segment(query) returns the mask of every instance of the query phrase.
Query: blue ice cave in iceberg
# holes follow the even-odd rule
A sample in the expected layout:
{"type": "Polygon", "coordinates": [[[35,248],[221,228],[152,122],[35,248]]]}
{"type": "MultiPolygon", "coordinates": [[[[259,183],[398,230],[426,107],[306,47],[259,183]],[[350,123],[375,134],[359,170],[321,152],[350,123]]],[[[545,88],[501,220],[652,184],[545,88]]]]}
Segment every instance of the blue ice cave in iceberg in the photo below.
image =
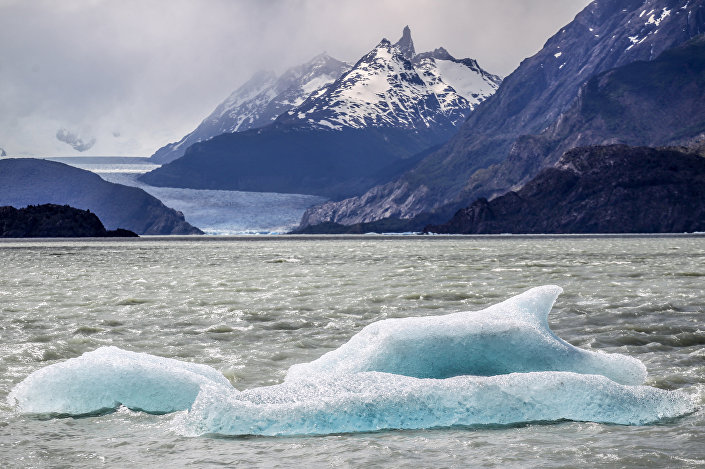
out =
{"type": "Polygon", "coordinates": [[[339,348],[310,363],[292,366],[282,384],[237,391],[223,375],[211,367],[107,347],[35,371],[13,389],[7,399],[23,413],[61,416],[99,414],[121,406],[158,414],[174,412],[172,424],[181,434],[272,435],[319,434],[390,429],[407,429],[545,421],[570,420],[639,425],[688,414],[696,409],[694,398],[682,391],[668,391],[641,385],[647,373],[643,364],[631,357],[580,350],[557,337],[548,327],[547,316],[561,289],[553,285],[535,288],[481,311],[456,313],[443,316],[384,320],[367,326],[339,348]]]}

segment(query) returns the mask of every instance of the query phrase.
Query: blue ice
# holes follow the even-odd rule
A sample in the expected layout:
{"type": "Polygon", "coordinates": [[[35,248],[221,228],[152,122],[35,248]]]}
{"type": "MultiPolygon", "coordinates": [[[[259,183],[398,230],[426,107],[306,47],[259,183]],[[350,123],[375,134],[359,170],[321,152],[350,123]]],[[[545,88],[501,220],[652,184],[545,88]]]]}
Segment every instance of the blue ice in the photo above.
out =
{"type": "Polygon", "coordinates": [[[287,380],[324,373],[351,373],[365,371],[377,371],[422,378],[444,378],[463,375],[490,376],[515,372],[548,371],[569,371],[586,374],[600,374],[622,384],[641,384],[646,377],[646,368],[639,360],[623,355],[588,351],[575,347],[556,336],[549,328],[547,320],[550,311],[562,289],[557,286],[545,286],[532,289],[481,311],[455,313],[442,316],[387,319],[368,325],[342,346],[309,363],[294,365],[288,371],[287,380]]]}
{"type": "Polygon", "coordinates": [[[103,347],[76,358],[45,367],[31,374],[11,391],[8,399],[16,404],[22,412],[36,414],[79,415],[99,413],[113,410],[122,405],[131,409],[154,413],[167,413],[189,408],[202,388],[207,385],[231,387],[230,383],[220,372],[206,365],[193,364],[143,353],[130,352],[114,347],[103,347]]]}
{"type": "Polygon", "coordinates": [[[283,384],[238,391],[215,368],[108,347],[36,371],[15,387],[7,399],[23,413],[57,415],[99,414],[121,406],[153,413],[177,412],[173,422],[178,431],[187,435],[216,434],[238,435],[245,434],[273,435],[316,434],[393,429],[413,429],[462,425],[507,424],[531,421],[572,420],[641,425],[695,411],[694,401],[687,393],[637,385],[647,376],[643,363],[631,357],[580,350],[560,339],[548,328],[547,316],[561,290],[558,286],[546,286],[533,289],[484,310],[429,318],[392,319],[370,324],[341,347],[310,363],[292,366],[283,384]]]}
{"type": "Polygon", "coordinates": [[[494,376],[460,376],[443,379],[424,379],[377,372],[364,372],[347,375],[324,375],[240,392],[224,393],[211,386],[199,394],[190,411],[179,415],[174,423],[176,431],[189,436],[208,434],[235,435],[286,435],[321,434],[373,431],[388,429],[415,429],[562,420],[587,421],[629,425],[640,425],[656,422],[663,418],[679,416],[693,411],[693,401],[686,394],[644,386],[625,386],[599,375],[587,375],[569,372],[544,372],[516,373],[494,376]]]}

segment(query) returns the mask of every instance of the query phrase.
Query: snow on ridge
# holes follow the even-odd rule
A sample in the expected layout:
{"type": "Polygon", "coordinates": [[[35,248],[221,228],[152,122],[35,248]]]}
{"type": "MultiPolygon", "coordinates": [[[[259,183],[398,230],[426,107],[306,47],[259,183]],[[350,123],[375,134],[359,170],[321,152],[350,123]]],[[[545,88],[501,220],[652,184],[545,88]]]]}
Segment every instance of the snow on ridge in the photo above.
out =
{"type": "Polygon", "coordinates": [[[312,95],[298,108],[306,117],[306,122],[313,122],[315,127],[330,129],[379,127],[415,128],[419,126],[456,125],[462,122],[474,107],[495,92],[501,79],[484,71],[472,59],[456,60],[443,47],[431,52],[414,55],[408,58],[411,40],[407,27],[403,37],[407,42],[394,44],[384,39],[326,90],[312,95]]]}
{"type": "Polygon", "coordinates": [[[670,10],[666,7],[664,7],[661,12],[661,13],[657,19],[653,13],[654,9],[648,14],[650,15],[645,25],[654,24],[658,27],[662,21],[667,17],[670,15],[670,10]]]}

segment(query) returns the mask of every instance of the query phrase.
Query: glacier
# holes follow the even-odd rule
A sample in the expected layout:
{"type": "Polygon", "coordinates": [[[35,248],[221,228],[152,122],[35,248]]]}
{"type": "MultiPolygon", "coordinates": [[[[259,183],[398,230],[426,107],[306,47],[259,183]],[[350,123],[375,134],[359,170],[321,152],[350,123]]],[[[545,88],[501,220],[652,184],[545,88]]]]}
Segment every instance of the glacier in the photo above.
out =
{"type": "Polygon", "coordinates": [[[176,432],[189,436],[208,434],[235,435],[293,435],[483,425],[502,425],[526,422],[572,420],[641,426],[696,411],[695,399],[687,392],[663,390],[641,384],[647,375],[643,363],[628,356],[580,350],[557,337],[548,327],[547,316],[561,289],[555,286],[537,287],[484,310],[429,318],[390,319],[370,324],[339,348],[310,363],[291,366],[284,383],[239,391],[213,367],[107,347],[37,370],[13,388],[7,399],[20,413],[56,416],[80,416],[101,414],[122,407],[157,414],[173,413],[171,424],[176,432]]]}

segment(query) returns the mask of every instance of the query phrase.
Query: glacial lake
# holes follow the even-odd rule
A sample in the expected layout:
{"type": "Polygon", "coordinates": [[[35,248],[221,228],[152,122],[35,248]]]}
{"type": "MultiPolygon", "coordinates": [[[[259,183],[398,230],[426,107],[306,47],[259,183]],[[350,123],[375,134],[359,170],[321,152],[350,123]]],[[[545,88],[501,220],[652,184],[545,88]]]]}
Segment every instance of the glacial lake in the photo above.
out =
{"type": "Polygon", "coordinates": [[[705,455],[705,236],[501,236],[451,237],[413,236],[144,238],[132,240],[0,240],[0,307],[3,319],[0,328],[0,464],[4,467],[206,467],[225,466],[262,467],[703,467],[705,455]],[[280,384],[291,365],[309,362],[340,346],[367,325],[385,319],[480,310],[539,285],[557,285],[564,288],[547,320],[557,336],[582,349],[627,355],[643,361],[649,373],[644,384],[666,390],[681,390],[696,400],[696,412],[643,426],[571,421],[531,421],[514,424],[291,436],[187,436],[176,425],[182,412],[153,415],[126,409],[81,418],[22,415],[7,399],[12,389],[33,372],[106,346],[209,366],[222,373],[238,390],[280,384]]]}

